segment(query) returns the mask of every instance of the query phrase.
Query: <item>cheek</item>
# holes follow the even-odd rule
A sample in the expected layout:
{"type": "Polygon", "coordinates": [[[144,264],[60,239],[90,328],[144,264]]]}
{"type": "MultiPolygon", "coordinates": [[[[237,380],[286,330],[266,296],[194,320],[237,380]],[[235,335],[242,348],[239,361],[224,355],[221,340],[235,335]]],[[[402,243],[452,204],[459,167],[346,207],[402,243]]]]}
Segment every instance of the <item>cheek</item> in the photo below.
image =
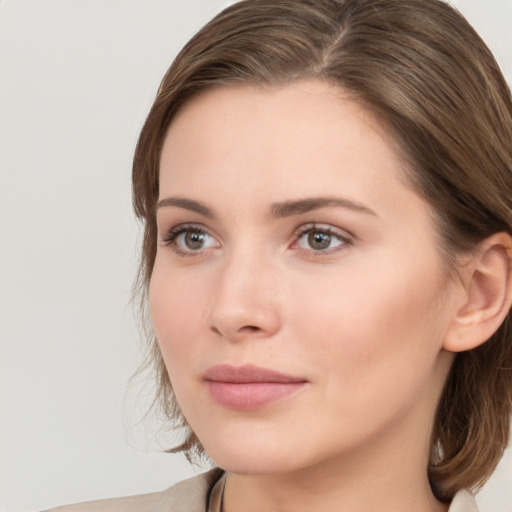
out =
{"type": "Polygon", "coordinates": [[[153,272],[149,289],[149,302],[151,317],[158,343],[168,370],[172,375],[173,371],[172,366],[180,367],[187,358],[191,357],[191,353],[197,341],[201,339],[200,333],[201,317],[205,315],[204,283],[195,283],[189,279],[183,280],[177,272],[168,271],[163,265],[159,265],[157,260],[153,272]],[[198,285],[202,284],[203,288],[198,285]]]}
{"type": "Polygon", "coordinates": [[[305,281],[290,294],[295,298],[292,311],[294,330],[293,338],[302,339],[308,358],[322,363],[319,367],[326,371],[328,385],[335,389],[350,389],[351,393],[343,395],[358,397],[373,390],[378,393],[391,380],[399,385],[417,382],[426,377],[433,368],[437,356],[441,348],[443,324],[440,303],[441,295],[436,276],[411,266],[410,270],[401,268],[401,272],[359,271],[352,269],[348,272],[340,272],[338,279],[315,280],[315,288],[305,281]]]}

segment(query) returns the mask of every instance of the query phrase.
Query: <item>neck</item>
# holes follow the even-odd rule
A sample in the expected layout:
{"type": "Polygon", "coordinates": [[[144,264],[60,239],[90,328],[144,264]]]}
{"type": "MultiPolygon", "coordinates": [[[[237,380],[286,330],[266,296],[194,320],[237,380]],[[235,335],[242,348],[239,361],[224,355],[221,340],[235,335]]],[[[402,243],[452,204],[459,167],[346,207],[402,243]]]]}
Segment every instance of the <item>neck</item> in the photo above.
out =
{"type": "Polygon", "coordinates": [[[228,473],[224,498],[224,512],[255,512],[263,510],[270,512],[298,512],[316,510],[324,512],[368,512],[372,511],[387,512],[446,512],[448,507],[436,499],[430,487],[426,471],[428,460],[428,435],[423,444],[416,441],[411,445],[406,438],[398,436],[393,440],[380,438],[344,455],[292,472],[261,475],[243,475],[228,473]]]}

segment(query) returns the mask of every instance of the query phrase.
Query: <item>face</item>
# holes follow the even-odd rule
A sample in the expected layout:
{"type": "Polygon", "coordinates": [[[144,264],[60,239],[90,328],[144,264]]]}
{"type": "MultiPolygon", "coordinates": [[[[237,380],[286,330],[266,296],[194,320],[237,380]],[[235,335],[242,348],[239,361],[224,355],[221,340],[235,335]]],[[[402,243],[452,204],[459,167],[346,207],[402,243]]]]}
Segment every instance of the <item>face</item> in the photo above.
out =
{"type": "Polygon", "coordinates": [[[455,310],[451,290],[436,247],[436,235],[429,206],[403,182],[404,166],[380,124],[341,90],[314,80],[276,88],[225,87],[207,91],[187,105],[173,122],[166,137],[161,158],[157,253],[150,286],[150,307],[156,334],[180,408],[212,459],[223,468],[240,473],[284,472],[304,469],[328,460],[343,460],[364,449],[398,449],[425,449],[434,411],[451,361],[441,347],[455,310]]]}

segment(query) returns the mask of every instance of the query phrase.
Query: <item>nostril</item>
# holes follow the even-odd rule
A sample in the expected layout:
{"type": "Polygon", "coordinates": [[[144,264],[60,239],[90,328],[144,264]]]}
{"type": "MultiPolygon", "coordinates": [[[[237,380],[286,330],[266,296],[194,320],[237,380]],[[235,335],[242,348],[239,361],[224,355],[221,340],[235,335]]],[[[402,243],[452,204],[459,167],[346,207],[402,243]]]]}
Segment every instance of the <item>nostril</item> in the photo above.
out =
{"type": "MultiPolygon", "coordinates": [[[[255,333],[261,331],[261,328],[260,328],[256,326],[248,325],[240,328],[236,331],[237,334],[250,333],[255,333]]],[[[223,332],[215,326],[211,326],[211,331],[217,335],[222,336],[224,336],[223,332]]]]}
{"type": "Polygon", "coordinates": [[[240,331],[248,331],[252,332],[259,331],[260,329],[259,327],[255,326],[247,325],[249,326],[245,326],[241,328],[240,327],[240,331]]]}

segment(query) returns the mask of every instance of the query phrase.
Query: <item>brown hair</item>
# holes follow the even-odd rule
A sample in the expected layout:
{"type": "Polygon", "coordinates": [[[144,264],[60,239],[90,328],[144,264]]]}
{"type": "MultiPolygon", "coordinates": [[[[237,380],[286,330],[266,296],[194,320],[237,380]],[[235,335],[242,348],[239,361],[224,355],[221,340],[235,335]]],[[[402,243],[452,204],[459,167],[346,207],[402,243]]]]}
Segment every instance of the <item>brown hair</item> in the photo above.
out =
{"type": "MultiPolygon", "coordinates": [[[[440,0],[244,0],[224,10],[190,40],[167,71],[141,133],[134,159],[133,173],[134,209],[145,225],[138,289],[144,302],[156,252],[155,206],[159,191],[159,156],[168,125],[187,101],[215,85],[242,83],[278,85],[302,79],[317,78],[344,88],[379,117],[392,132],[411,169],[410,183],[434,207],[444,260],[453,271],[456,252],[469,249],[484,238],[498,231],[512,232],[512,103],[509,89],[490,51],[467,21],[456,10],[440,0]]],[[[479,488],[491,474],[508,443],[512,405],[512,345],[509,316],[490,340],[474,350],[457,354],[438,407],[432,435],[431,463],[428,470],[431,485],[438,498],[449,501],[460,488],[479,488]]],[[[152,355],[159,381],[158,399],[164,413],[179,426],[187,426],[173,397],[171,385],[155,339],[151,335],[152,355]]],[[[179,449],[200,454],[203,448],[192,431],[179,449]]]]}

